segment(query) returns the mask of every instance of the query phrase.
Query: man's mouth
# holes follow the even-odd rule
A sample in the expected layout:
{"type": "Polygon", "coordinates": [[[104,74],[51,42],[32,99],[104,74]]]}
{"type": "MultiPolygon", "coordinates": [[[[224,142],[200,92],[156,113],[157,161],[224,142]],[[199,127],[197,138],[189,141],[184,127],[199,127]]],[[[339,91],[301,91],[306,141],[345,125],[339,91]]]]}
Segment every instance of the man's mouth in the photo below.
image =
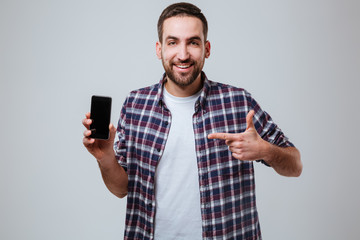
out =
{"type": "Polygon", "coordinates": [[[193,64],[174,64],[177,68],[184,69],[190,68],[192,65],[193,64]]]}

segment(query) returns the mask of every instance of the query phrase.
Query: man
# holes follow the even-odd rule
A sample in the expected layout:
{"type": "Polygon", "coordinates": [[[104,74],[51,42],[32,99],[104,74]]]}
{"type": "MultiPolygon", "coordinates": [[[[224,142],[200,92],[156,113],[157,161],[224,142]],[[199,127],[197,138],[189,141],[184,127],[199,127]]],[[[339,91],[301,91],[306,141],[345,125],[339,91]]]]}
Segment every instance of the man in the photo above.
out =
{"type": "Polygon", "coordinates": [[[273,168],[280,174],[286,176],[300,176],[302,169],[299,151],[288,140],[267,113],[263,111],[249,93],[242,89],[210,81],[202,70],[206,58],[210,57],[210,44],[207,40],[207,22],[200,9],[189,3],[172,4],[164,10],[159,19],[158,26],[159,40],[156,44],[156,54],[161,61],[166,72],[158,84],[131,92],[123,105],[117,129],[110,124],[110,140],[91,140],[89,126],[91,122],[89,112],[83,122],[86,129],[83,141],[86,148],[98,161],[105,184],[112,193],[121,198],[127,196],[127,205],[125,239],[261,239],[261,235],[256,207],[253,161],[260,161],[273,168]],[[117,132],[118,140],[114,145],[114,139],[117,132]]]}

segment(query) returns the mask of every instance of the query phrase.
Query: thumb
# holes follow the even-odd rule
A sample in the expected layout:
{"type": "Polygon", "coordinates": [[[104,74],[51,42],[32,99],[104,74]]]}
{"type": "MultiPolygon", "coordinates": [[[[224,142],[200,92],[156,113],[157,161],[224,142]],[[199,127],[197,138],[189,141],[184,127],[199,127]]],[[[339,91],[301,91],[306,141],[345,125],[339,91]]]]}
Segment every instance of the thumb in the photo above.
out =
{"type": "Polygon", "coordinates": [[[253,121],[253,117],[255,113],[255,112],[256,111],[252,110],[247,114],[246,119],[247,126],[246,129],[247,130],[250,128],[255,128],[253,121]]]}
{"type": "Polygon", "coordinates": [[[111,140],[114,140],[116,133],[116,129],[112,123],[109,125],[110,138],[109,136],[110,141],[111,140]]]}

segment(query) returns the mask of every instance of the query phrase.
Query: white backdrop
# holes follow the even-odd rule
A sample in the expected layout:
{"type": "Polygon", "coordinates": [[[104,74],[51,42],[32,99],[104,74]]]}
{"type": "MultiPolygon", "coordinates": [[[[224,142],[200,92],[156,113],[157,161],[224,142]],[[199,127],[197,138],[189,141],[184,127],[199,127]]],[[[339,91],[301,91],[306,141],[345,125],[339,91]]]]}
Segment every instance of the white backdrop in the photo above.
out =
{"type": "MultiPolygon", "coordinates": [[[[163,72],[161,63],[155,56],[156,24],[161,11],[173,1],[122,1],[68,0],[61,1],[31,0],[0,0],[0,7],[0,137],[0,239],[50,239],[54,240],[73,239],[123,239],[126,199],[118,199],[109,193],[103,183],[96,162],[82,145],[82,119],[90,107],[90,98],[92,94],[107,95],[113,97],[112,122],[116,125],[121,106],[128,92],[158,82],[163,72]]],[[[309,239],[358,239],[360,232],[359,223],[359,153],[359,101],[356,94],[359,90],[360,70],[360,3],[355,0],[284,0],[264,1],[235,0],[231,1],[192,1],[204,11],[209,23],[209,39],[212,45],[212,51],[204,69],[209,79],[242,87],[250,91],[260,104],[273,118],[301,151],[304,168],[301,178],[286,178],[278,175],[271,169],[256,163],[257,202],[263,238],[271,240],[284,239],[300,240],[309,239]]]]}

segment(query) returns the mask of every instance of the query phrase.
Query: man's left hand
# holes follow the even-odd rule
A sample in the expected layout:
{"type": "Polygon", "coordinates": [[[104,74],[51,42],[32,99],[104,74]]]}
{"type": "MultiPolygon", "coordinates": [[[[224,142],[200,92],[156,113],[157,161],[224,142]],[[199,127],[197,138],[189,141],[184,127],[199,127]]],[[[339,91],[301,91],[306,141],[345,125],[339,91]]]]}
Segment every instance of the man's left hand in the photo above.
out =
{"type": "Polygon", "coordinates": [[[256,160],[263,159],[267,152],[269,147],[269,143],[262,139],[256,130],[253,121],[253,117],[255,113],[252,109],[247,115],[246,120],[247,126],[245,132],[232,134],[233,133],[213,133],[208,135],[208,139],[220,139],[225,140],[225,142],[234,157],[239,160],[243,160],[252,161],[256,160]]]}

